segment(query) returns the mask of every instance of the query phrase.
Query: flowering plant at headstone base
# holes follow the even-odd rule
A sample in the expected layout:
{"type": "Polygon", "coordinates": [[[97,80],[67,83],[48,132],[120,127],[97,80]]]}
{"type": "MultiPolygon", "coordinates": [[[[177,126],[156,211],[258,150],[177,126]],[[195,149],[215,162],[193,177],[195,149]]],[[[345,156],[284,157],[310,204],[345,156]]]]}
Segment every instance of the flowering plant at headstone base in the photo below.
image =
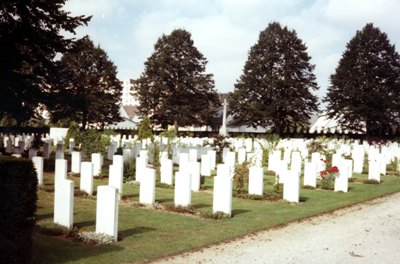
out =
{"type": "Polygon", "coordinates": [[[337,177],[339,173],[339,168],[338,170],[337,166],[334,166],[320,172],[321,182],[321,189],[330,190],[334,189],[333,188],[335,178],[337,177]]]}

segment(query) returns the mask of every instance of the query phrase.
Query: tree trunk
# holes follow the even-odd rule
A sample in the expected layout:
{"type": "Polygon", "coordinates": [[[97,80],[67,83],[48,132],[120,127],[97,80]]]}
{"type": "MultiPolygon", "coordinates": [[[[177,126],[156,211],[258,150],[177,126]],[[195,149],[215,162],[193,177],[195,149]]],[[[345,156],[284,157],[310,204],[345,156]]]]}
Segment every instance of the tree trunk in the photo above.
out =
{"type": "Polygon", "coordinates": [[[178,122],[176,119],[174,122],[174,131],[175,135],[178,135],[178,129],[179,125],[178,127],[178,122]]]}
{"type": "Polygon", "coordinates": [[[83,113],[82,118],[82,128],[80,129],[85,130],[86,130],[87,122],[87,114],[85,113],[83,113]]]}

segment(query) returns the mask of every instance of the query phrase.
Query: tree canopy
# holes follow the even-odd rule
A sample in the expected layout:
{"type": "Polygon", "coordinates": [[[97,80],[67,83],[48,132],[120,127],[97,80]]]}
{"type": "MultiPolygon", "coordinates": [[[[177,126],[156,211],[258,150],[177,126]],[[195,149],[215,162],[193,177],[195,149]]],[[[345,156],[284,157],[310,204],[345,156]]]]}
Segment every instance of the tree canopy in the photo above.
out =
{"type": "Polygon", "coordinates": [[[73,33],[78,26],[89,23],[90,17],[82,16],[74,17],[62,9],[65,0],[44,1],[40,0],[21,0],[19,1],[0,1],[0,92],[1,96],[0,113],[0,118],[5,116],[16,119],[19,125],[33,117],[37,107],[48,101],[50,94],[50,77],[55,73],[54,60],[56,54],[65,52],[71,45],[74,39],[69,39],[62,35],[62,31],[73,33]]]}
{"type": "Polygon", "coordinates": [[[324,100],[327,104],[328,116],[337,118],[340,125],[345,128],[356,131],[362,131],[366,129],[367,134],[383,133],[382,129],[387,128],[392,125],[399,125],[400,79],[400,60],[399,55],[395,50],[395,46],[390,44],[387,35],[378,28],[369,23],[362,30],[357,32],[347,45],[335,73],[331,75],[331,83],[327,95],[324,100]]]}
{"type": "Polygon", "coordinates": [[[67,119],[81,123],[84,130],[89,123],[103,126],[120,120],[119,107],[122,88],[120,81],[116,77],[117,73],[116,66],[109,59],[105,51],[98,46],[96,47],[87,35],[81,39],[77,40],[73,48],[64,54],[58,64],[57,82],[54,85],[53,92],[56,99],[50,106],[51,113],[53,122],[62,119],[67,119]]]}
{"type": "Polygon", "coordinates": [[[182,29],[178,29],[173,31],[170,35],[162,35],[155,44],[155,50],[145,63],[145,69],[138,81],[137,91],[137,95],[140,105],[140,113],[144,116],[149,116],[152,123],[159,125],[165,128],[169,125],[174,124],[177,133],[178,126],[199,125],[204,125],[208,124],[215,114],[215,107],[219,106],[218,96],[214,86],[213,75],[205,72],[207,61],[203,55],[195,47],[190,33],[182,29]]]}
{"type": "Polygon", "coordinates": [[[295,31],[281,26],[277,21],[269,24],[265,30],[261,31],[257,43],[251,48],[240,79],[236,82],[234,91],[230,97],[230,106],[235,124],[246,125],[255,127],[259,126],[270,127],[277,133],[281,133],[288,129],[294,129],[300,126],[307,126],[312,113],[318,111],[318,101],[316,96],[310,92],[318,89],[315,76],[313,72],[315,66],[310,63],[310,57],[307,53],[306,45],[297,36],[295,31]]]}

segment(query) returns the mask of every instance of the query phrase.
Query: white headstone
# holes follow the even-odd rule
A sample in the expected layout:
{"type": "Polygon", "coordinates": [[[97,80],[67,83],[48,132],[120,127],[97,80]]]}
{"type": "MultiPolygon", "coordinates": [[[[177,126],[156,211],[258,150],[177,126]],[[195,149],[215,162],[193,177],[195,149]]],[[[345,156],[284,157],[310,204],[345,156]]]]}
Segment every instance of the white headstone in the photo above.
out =
{"type": "Polygon", "coordinates": [[[316,187],[317,178],[318,174],[317,168],[317,164],[313,162],[305,162],[304,169],[304,180],[303,184],[306,185],[314,187],[316,187]]]}
{"type": "Polygon", "coordinates": [[[136,162],[135,169],[136,167],[135,177],[136,181],[141,181],[141,177],[146,173],[145,171],[147,167],[147,157],[138,157],[136,158],[136,162]]]}
{"type": "Polygon", "coordinates": [[[337,191],[348,192],[348,179],[349,177],[348,173],[350,169],[348,166],[349,166],[349,163],[345,162],[345,158],[344,160],[343,158],[338,167],[339,171],[339,172],[335,179],[334,191],[337,192],[337,191]]]}
{"type": "Polygon", "coordinates": [[[195,161],[191,161],[189,162],[189,166],[191,185],[191,190],[197,192],[200,190],[200,162],[195,161]]]}
{"type": "Polygon", "coordinates": [[[105,234],[114,237],[114,241],[117,241],[118,237],[118,215],[119,211],[118,200],[118,189],[108,186],[98,186],[97,191],[96,219],[96,233],[105,234]]]}
{"type": "Polygon", "coordinates": [[[175,206],[181,206],[185,207],[190,205],[191,203],[191,177],[190,173],[186,170],[182,170],[184,171],[177,171],[175,174],[175,183],[174,198],[174,202],[175,206]]]}
{"type": "Polygon", "coordinates": [[[204,176],[211,176],[211,159],[210,155],[206,154],[205,154],[201,156],[201,175],[204,176]]]}
{"type": "Polygon", "coordinates": [[[68,164],[67,160],[63,159],[57,159],[55,162],[55,180],[54,185],[56,190],[58,183],[62,181],[67,179],[67,164],[68,164]]]}
{"type": "Polygon", "coordinates": [[[54,223],[64,226],[68,228],[72,228],[73,223],[74,193],[74,182],[70,180],[60,180],[57,184],[57,188],[55,188],[54,197],[54,223]]]}
{"type": "Polygon", "coordinates": [[[93,164],[93,175],[95,176],[99,176],[101,172],[102,168],[102,157],[101,153],[92,153],[91,156],[91,161],[93,164]]]}
{"type": "Polygon", "coordinates": [[[38,183],[38,185],[42,186],[43,184],[43,157],[36,156],[32,158],[32,161],[37,173],[38,183]]]}
{"type": "Polygon", "coordinates": [[[207,153],[210,157],[211,167],[212,170],[216,168],[216,151],[214,150],[208,150],[207,153]]]}
{"type": "Polygon", "coordinates": [[[140,187],[139,202],[143,204],[151,205],[154,204],[155,200],[155,183],[156,179],[155,170],[150,168],[146,168],[140,180],[140,187]]]}
{"type": "Polygon", "coordinates": [[[213,213],[222,212],[230,216],[231,216],[232,212],[232,180],[230,176],[231,172],[230,171],[230,166],[223,164],[219,164],[217,167],[217,175],[214,179],[213,203],[213,213]]]}
{"type": "Polygon", "coordinates": [[[84,191],[90,195],[93,195],[93,163],[91,162],[81,162],[81,169],[80,186],[80,190],[84,191]]]}
{"type": "Polygon", "coordinates": [[[288,170],[287,172],[287,176],[285,179],[283,189],[283,199],[287,201],[292,202],[298,203],[299,202],[300,192],[300,180],[297,171],[288,170]]]}
{"type": "Polygon", "coordinates": [[[81,159],[81,152],[76,151],[72,151],[71,154],[71,172],[74,173],[80,173],[81,159]]]}
{"type": "Polygon", "coordinates": [[[241,164],[245,162],[246,160],[246,149],[242,147],[238,149],[238,164],[241,164]]]}
{"type": "Polygon", "coordinates": [[[108,185],[117,189],[118,189],[119,196],[122,196],[123,190],[123,166],[122,166],[119,164],[111,164],[113,165],[109,165],[109,181],[108,185]]]}
{"type": "Polygon", "coordinates": [[[253,166],[249,168],[249,184],[248,188],[249,194],[259,195],[263,195],[263,186],[264,188],[263,179],[264,178],[263,171],[263,167],[253,166]]]}
{"type": "Polygon", "coordinates": [[[161,160],[160,175],[160,181],[165,184],[172,185],[173,183],[173,165],[172,160],[168,159],[163,159],[161,160]]]}
{"type": "Polygon", "coordinates": [[[380,161],[376,160],[369,160],[368,178],[370,180],[376,180],[380,182],[380,161]]]}

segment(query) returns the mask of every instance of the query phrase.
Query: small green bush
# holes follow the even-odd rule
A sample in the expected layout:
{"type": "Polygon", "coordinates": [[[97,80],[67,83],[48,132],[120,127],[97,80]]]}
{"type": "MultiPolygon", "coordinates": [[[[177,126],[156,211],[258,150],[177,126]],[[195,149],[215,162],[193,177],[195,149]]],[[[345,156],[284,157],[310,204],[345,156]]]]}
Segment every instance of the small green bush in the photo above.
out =
{"type": "Polygon", "coordinates": [[[246,183],[248,182],[249,176],[249,162],[245,161],[247,162],[245,162],[241,164],[237,164],[235,167],[233,181],[233,188],[235,192],[239,194],[244,193],[246,193],[246,183]]]}
{"type": "Polygon", "coordinates": [[[147,116],[142,119],[144,120],[142,120],[139,128],[138,137],[139,140],[150,138],[152,141],[154,138],[154,137],[151,126],[150,124],[151,124],[149,119],[147,116]]]}
{"type": "Polygon", "coordinates": [[[185,206],[175,206],[175,204],[170,202],[163,204],[164,209],[168,211],[172,211],[178,213],[195,214],[196,212],[196,210],[191,206],[183,207],[185,206]]]}
{"type": "Polygon", "coordinates": [[[37,177],[36,172],[31,161],[27,159],[17,159],[9,157],[0,157],[0,199],[1,203],[0,210],[0,263],[30,263],[32,255],[32,233],[35,226],[35,217],[37,197],[37,177]]]}
{"type": "Polygon", "coordinates": [[[124,160],[123,173],[123,178],[124,182],[131,181],[135,179],[136,161],[136,159],[132,158],[125,161],[124,160]]]}
{"type": "Polygon", "coordinates": [[[89,129],[91,130],[79,131],[75,136],[75,144],[78,145],[80,144],[82,149],[86,156],[90,156],[93,153],[100,153],[104,155],[106,155],[107,147],[109,146],[110,142],[110,136],[105,133],[93,129],[89,129]]]}

